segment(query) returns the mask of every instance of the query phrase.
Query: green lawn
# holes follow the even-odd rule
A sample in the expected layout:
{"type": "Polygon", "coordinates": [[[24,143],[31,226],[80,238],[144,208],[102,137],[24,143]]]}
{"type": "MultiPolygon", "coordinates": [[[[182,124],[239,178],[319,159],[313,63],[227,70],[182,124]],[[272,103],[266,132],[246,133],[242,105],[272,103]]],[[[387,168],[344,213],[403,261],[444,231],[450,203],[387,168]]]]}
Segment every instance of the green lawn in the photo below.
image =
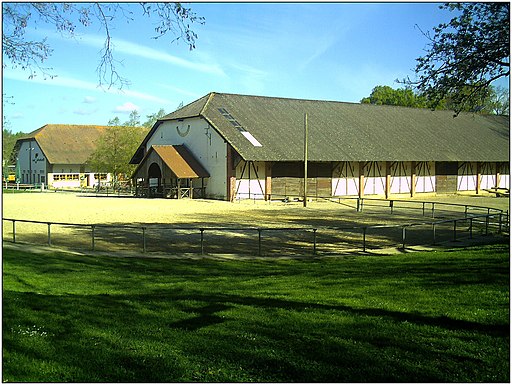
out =
{"type": "Polygon", "coordinates": [[[3,248],[3,381],[16,382],[397,382],[509,382],[509,245],[496,245],[477,249],[423,253],[410,253],[391,256],[359,256],[302,260],[201,260],[83,256],[60,253],[36,254],[3,248]]]}

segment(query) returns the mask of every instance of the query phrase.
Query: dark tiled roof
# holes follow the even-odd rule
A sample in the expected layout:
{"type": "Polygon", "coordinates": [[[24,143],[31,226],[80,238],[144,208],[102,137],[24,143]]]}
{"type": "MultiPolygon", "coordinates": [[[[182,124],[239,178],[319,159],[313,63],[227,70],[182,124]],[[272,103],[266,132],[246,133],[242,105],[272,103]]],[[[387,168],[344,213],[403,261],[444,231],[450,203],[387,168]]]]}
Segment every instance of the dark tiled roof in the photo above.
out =
{"type": "MultiPolygon", "coordinates": [[[[18,141],[22,141],[31,139],[36,140],[38,144],[48,160],[52,164],[84,164],[96,149],[97,141],[111,126],[80,125],[48,124],[34,131],[19,139],[18,141]]],[[[141,127],[141,130],[148,132],[147,128],[141,127]]]]}
{"type": "Polygon", "coordinates": [[[308,114],[309,137],[308,142],[308,159],[314,161],[509,161],[509,116],[489,116],[463,112],[454,118],[452,111],[438,111],[392,106],[381,106],[365,104],[214,93],[210,93],[194,102],[164,117],[161,121],[200,116],[204,117],[237,151],[246,160],[277,161],[297,161],[303,159],[304,113],[308,114]],[[255,146],[243,132],[249,133],[262,146],[255,146]]]}

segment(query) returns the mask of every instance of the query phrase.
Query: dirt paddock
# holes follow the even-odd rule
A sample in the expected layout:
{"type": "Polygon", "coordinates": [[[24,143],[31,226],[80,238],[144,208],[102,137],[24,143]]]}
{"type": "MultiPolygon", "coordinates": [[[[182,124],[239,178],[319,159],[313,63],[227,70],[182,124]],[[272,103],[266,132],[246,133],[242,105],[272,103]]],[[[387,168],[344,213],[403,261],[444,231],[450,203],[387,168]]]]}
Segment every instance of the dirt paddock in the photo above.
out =
{"type": "MultiPolygon", "coordinates": [[[[67,223],[83,225],[115,225],[110,227],[73,226],[51,225],[51,244],[81,249],[110,250],[145,250],[150,252],[193,253],[235,253],[246,252],[255,254],[296,253],[337,253],[341,251],[361,250],[363,241],[366,251],[399,246],[403,242],[403,224],[426,222],[407,229],[407,242],[410,246],[448,241],[453,237],[453,223],[441,224],[432,233],[432,221],[487,213],[487,209],[473,209],[473,205],[504,210],[509,210],[509,200],[488,195],[477,196],[459,195],[424,197],[393,202],[392,208],[389,201],[365,200],[362,212],[356,211],[357,201],[348,199],[335,202],[323,200],[309,202],[307,208],[300,202],[285,202],[243,201],[231,203],[222,201],[198,200],[143,199],[116,197],[100,197],[60,192],[30,193],[3,193],[3,218],[47,222],[67,223]],[[362,233],[361,226],[384,226],[379,228],[369,228],[362,233]],[[454,203],[463,206],[451,207],[442,203],[454,203]],[[425,204],[420,201],[435,202],[425,204]]],[[[45,223],[39,224],[15,222],[16,241],[43,245],[48,243],[49,226],[45,223]]],[[[459,225],[456,236],[468,238],[483,231],[467,221],[459,225]]],[[[12,222],[3,220],[3,241],[11,241],[13,236],[12,222]]]]}

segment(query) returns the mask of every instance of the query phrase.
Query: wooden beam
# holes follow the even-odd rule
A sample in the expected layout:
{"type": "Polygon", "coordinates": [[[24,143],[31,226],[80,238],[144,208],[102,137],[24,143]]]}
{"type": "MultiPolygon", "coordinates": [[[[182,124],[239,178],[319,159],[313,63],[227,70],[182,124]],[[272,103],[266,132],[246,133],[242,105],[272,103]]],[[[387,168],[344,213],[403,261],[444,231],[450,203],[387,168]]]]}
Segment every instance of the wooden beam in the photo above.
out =
{"type": "Polygon", "coordinates": [[[230,145],[226,143],[226,152],[227,150],[226,162],[227,178],[226,185],[226,199],[231,202],[234,201],[235,196],[236,182],[236,169],[233,153],[234,151],[230,145]]]}
{"type": "Polygon", "coordinates": [[[308,161],[308,116],[306,112],[304,115],[304,185],[303,189],[304,193],[303,202],[303,207],[307,207],[307,173],[308,169],[307,165],[308,161]]]}
{"type": "Polygon", "coordinates": [[[477,172],[476,181],[476,194],[479,194],[481,189],[481,163],[479,162],[477,162],[477,167],[476,174],[477,172]]]}
{"type": "Polygon", "coordinates": [[[272,189],[272,163],[270,162],[265,162],[265,200],[269,200],[271,199],[272,189]]]}
{"type": "Polygon", "coordinates": [[[359,162],[359,189],[358,194],[359,198],[362,198],[364,195],[364,170],[365,162],[359,162]]]}
{"type": "Polygon", "coordinates": [[[500,162],[496,162],[495,167],[496,174],[495,177],[495,186],[493,186],[498,188],[500,183],[500,176],[501,164],[500,162]]]}
{"type": "Polygon", "coordinates": [[[385,198],[388,199],[390,195],[391,183],[391,168],[392,162],[388,161],[386,161],[385,166],[386,179],[385,184],[385,198]]]}
{"type": "Polygon", "coordinates": [[[417,162],[413,161],[411,163],[411,189],[410,191],[411,197],[414,197],[416,193],[416,176],[417,178],[416,171],[416,163],[417,162]]]}

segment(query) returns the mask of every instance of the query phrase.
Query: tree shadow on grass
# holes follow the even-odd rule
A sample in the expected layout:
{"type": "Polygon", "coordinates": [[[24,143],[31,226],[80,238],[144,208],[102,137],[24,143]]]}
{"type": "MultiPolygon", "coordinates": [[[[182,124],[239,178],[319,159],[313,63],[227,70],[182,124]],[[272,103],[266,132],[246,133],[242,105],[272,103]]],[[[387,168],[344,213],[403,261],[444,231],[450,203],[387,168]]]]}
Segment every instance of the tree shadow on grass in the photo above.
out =
{"type": "MultiPolygon", "coordinates": [[[[469,321],[441,315],[432,315],[365,306],[358,307],[340,303],[334,296],[320,301],[297,299],[281,285],[262,287],[268,281],[302,282],[304,294],[309,294],[305,284],[311,280],[313,289],[328,292],[350,279],[355,287],[407,280],[424,289],[490,285],[509,287],[509,259],[485,257],[481,254],[448,257],[431,254],[429,258],[408,261],[406,257],[367,258],[362,261],[354,257],[306,261],[233,261],[120,258],[58,254],[34,254],[10,250],[4,257],[5,278],[22,291],[3,290],[4,380],[30,381],[129,382],[400,382],[509,382],[508,342],[510,333],[508,323],[488,323],[469,321]],[[86,289],[53,287],[52,283],[76,281],[79,288],[87,278],[86,289]],[[103,288],[105,293],[85,295],[89,286],[103,288]],[[19,276],[16,271],[30,271],[30,276],[19,276]],[[481,352],[490,350],[493,345],[496,350],[481,357],[481,352]],[[467,362],[471,362],[472,372],[467,372],[467,362]]],[[[493,247],[494,253],[507,253],[508,245],[493,247]]]]}
{"type": "MultiPolygon", "coordinates": [[[[4,379],[16,375],[16,364],[8,360],[15,354],[36,362],[50,362],[56,367],[48,373],[31,372],[27,378],[14,378],[23,381],[123,381],[167,382],[196,381],[247,381],[253,378],[257,381],[314,382],[446,381],[455,380],[444,365],[447,355],[439,350],[447,334],[456,339],[467,336],[501,339],[509,337],[509,325],[495,325],[381,309],[359,308],[274,298],[265,298],[232,294],[206,294],[180,290],[134,295],[46,295],[29,292],[4,291],[3,305],[4,351],[9,353],[4,364],[4,379]],[[419,346],[416,337],[404,332],[411,324],[429,336],[430,345],[419,346]],[[28,336],[19,334],[31,325],[47,332],[47,336],[28,336]],[[38,343],[30,343],[31,339],[39,339],[38,343]]],[[[486,373],[485,363],[462,352],[449,354],[459,361],[472,361],[486,373]]],[[[463,364],[457,370],[464,371],[463,364]]]]}

